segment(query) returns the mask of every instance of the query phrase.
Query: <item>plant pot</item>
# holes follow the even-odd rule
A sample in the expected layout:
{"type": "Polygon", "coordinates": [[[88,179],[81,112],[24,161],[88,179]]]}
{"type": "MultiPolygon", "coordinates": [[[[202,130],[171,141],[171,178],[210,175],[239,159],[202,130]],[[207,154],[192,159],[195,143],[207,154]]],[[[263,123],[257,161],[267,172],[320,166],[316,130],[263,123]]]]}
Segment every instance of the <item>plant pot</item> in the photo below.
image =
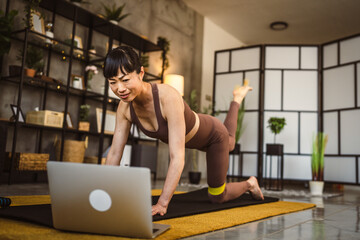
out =
{"type": "Polygon", "coordinates": [[[85,121],[79,121],[79,125],[78,130],[83,131],[89,131],[90,129],[90,123],[85,121]]]}
{"type": "Polygon", "coordinates": [[[108,21],[115,25],[118,25],[118,21],[114,20],[110,20],[108,21]]]}
{"type": "Polygon", "coordinates": [[[271,155],[282,156],[283,154],[283,146],[285,145],[281,144],[266,144],[266,155],[271,155]]]}
{"type": "Polygon", "coordinates": [[[232,155],[231,154],[237,155],[240,154],[241,145],[237,143],[236,142],[234,149],[228,154],[232,155]]]}
{"type": "Polygon", "coordinates": [[[30,77],[34,77],[36,73],[36,70],[34,69],[30,69],[26,68],[25,71],[26,76],[30,77]]]}
{"type": "Polygon", "coordinates": [[[322,181],[309,181],[310,192],[312,196],[322,196],[323,194],[324,182],[322,181]]]}
{"type": "Polygon", "coordinates": [[[12,77],[16,76],[20,76],[21,74],[21,66],[14,65],[10,65],[9,68],[9,76],[13,76],[12,77]]]}
{"type": "Polygon", "coordinates": [[[199,184],[201,179],[201,172],[196,172],[190,171],[189,174],[189,180],[191,184],[199,184]]]}

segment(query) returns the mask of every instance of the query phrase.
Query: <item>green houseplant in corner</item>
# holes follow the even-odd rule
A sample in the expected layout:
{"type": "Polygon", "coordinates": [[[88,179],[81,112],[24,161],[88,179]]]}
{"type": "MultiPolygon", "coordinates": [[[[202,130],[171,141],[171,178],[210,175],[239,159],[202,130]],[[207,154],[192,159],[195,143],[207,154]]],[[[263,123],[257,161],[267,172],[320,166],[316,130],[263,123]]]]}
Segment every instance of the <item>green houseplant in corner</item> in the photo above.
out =
{"type": "Polygon", "coordinates": [[[118,25],[119,22],[124,19],[130,15],[130,13],[124,14],[122,16],[122,13],[125,7],[125,3],[122,5],[118,7],[117,7],[115,3],[110,7],[102,3],[103,9],[104,7],[105,14],[104,16],[107,20],[116,25],[118,25]]]}
{"type": "Polygon", "coordinates": [[[321,196],[323,193],[324,184],[323,180],[324,172],[324,154],[328,139],[328,135],[323,133],[324,132],[318,132],[318,133],[313,139],[312,150],[313,148],[311,161],[312,175],[312,180],[309,185],[310,187],[310,191],[312,196],[321,196]]]}
{"type": "MultiPolygon", "coordinates": [[[[15,10],[10,11],[7,15],[1,10],[0,11],[0,73],[2,70],[2,66],[3,56],[9,52],[11,47],[11,34],[13,30],[14,20],[15,16],[19,13],[15,10]]],[[[11,66],[8,67],[11,68],[11,66]]]]}

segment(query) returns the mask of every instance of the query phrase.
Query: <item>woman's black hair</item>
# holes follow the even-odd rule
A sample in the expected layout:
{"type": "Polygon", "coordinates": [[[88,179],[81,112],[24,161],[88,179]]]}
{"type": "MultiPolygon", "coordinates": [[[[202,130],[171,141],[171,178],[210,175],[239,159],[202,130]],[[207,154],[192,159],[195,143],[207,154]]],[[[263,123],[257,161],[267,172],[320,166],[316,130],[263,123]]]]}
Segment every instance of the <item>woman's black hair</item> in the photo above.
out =
{"type": "Polygon", "coordinates": [[[141,67],[140,60],[138,55],[133,49],[133,48],[126,46],[121,46],[119,47],[111,50],[107,55],[105,59],[103,73],[104,77],[107,78],[107,79],[118,75],[119,68],[124,75],[136,71],[136,73],[140,73],[141,69],[141,67]]]}

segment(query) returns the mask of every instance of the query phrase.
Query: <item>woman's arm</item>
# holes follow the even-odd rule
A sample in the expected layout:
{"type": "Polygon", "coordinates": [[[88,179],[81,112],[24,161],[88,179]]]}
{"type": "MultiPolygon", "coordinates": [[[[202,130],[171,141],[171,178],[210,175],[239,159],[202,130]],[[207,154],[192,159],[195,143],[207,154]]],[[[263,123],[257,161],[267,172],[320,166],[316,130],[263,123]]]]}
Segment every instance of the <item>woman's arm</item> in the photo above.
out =
{"type": "Polygon", "coordinates": [[[185,132],[184,105],[183,100],[179,93],[173,88],[167,85],[159,85],[159,91],[160,99],[163,104],[161,104],[162,108],[162,112],[168,124],[169,134],[169,140],[170,162],[164,186],[157,204],[152,207],[152,215],[158,214],[163,215],[166,213],[168,205],[174,193],[181,176],[184,167],[185,155],[185,132]]]}
{"type": "Polygon", "coordinates": [[[115,130],[111,147],[107,156],[106,163],[106,165],[120,165],[120,163],[125,145],[127,141],[131,125],[130,121],[126,118],[125,113],[128,109],[128,105],[126,103],[120,102],[117,110],[115,130]]]}

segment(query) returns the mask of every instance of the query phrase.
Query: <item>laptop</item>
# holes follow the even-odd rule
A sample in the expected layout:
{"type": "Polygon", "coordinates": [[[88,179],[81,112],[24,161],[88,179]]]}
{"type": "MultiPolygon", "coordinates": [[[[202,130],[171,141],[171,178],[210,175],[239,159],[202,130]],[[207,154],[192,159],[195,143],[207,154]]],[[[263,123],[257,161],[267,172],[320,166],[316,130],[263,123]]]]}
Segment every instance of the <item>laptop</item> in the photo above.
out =
{"type": "Polygon", "coordinates": [[[124,167],[64,162],[48,161],[47,166],[52,213],[53,226],[58,229],[80,232],[93,233],[139,238],[153,238],[170,228],[171,225],[157,224],[152,223],[152,218],[151,209],[152,205],[151,196],[151,181],[150,170],[146,168],[134,167],[124,167]]]}

